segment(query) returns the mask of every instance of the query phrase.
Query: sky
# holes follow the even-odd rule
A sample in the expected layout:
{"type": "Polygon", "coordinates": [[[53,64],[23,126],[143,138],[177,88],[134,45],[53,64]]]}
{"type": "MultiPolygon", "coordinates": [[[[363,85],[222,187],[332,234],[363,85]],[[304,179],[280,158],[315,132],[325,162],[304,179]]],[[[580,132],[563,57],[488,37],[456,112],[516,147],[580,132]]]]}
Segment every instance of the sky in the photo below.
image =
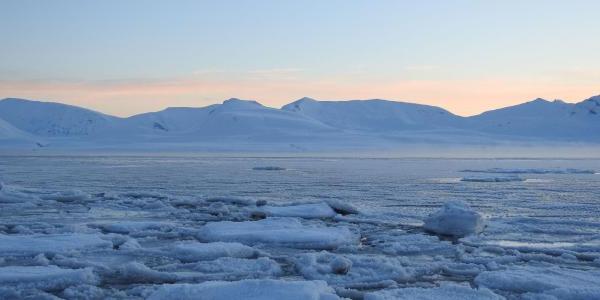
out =
{"type": "Polygon", "coordinates": [[[0,0],[0,98],[13,97],[59,102],[82,106],[118,116],[126,116],[176,106],[198,107],[220,102],[231,97],[256,100],[267,106],[278,107],[305,96],[321,100],[385,99],[435,105],[464,116],[520,103],[540,97],[576,102],[600,93],[600,1],[507,0],[501,1],[340,1],[334,0],[278,1],[134,1],[63,1],[0,0]]]}

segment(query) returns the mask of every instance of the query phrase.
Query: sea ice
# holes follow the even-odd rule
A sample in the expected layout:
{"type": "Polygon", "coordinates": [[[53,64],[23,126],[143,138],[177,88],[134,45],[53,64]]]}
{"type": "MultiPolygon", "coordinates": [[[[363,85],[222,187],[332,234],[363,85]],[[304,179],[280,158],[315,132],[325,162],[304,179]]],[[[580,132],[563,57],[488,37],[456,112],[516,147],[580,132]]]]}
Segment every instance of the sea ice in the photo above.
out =
{"type": "Polygon", "coordinates": [[[15,203],[30,202],[34,202],[41,199],[33,195],[20,191],[16,188],[12,186],[7,185],[1,182],[0,183],[0,203],[15,203]]]}
{"type": "Polygon", "coordinates": [[[514,168],[491,168],[489,169],[469,169],[461,170],[461,172],[480,173],[488,173],[511,174],[594,174],[597,172],[595,170],[583,169],[568,168],[564,169],[556,168],[549,169],[545,168],[528,168],[524,169],[514,168]]]}
{"type": "Polygon", "coordinates": [[[183,262],[193,262],[205,260],[213,260],[222,257],[249,258],[255,258],[260,255],[260,251],[248,246],[238,243],[215,242],[209,243],[187,242],[180,242],[165,249],[166,254],[183,262]]]}
{"type": "Polygon", "coordinates": [[[99,234],[86,234],[74,233],[72,234],[52,234],[44,235],[40,234],[32,235],[4,235],[0,234],[0,255],[6,255],[25,256],[29,255],[33,256],[42,253],[54,254],[75,251],[107,249],[112,249],[113,243],[107,240],[101,239],[99,234]]]}
{"type": "Polygon", "coordinates": [[[174,227],[172,223],[159,222],[151,221],[123,221],[119,222],[107,223],[95,224],[91,224],[98,227],[107,232],[123,234],[128,234],[137,233],[145,231],[168,231],[173,229],[174,227]]]}
{"type": "Polygon", "coordinates": [[[213,241],[238,242],[249,245],[262,244],[269,244],[289,247],[293,248],[314,249],[334,249],[342,245],[354,244],[358,243],[358,237],[345,227],[318,227],[303,225],[298,219],[292,218],[274,218],[257,221],[234,222],[226,221],[208,223],[200,229],[197,235],[198,239],[205,241],[213,241]]]}
{"type": "Polygon", "coordinates": [[[473,210],[465,203],[461,201],[450,201],[445,203],[442,209],[432,214],[425,219],[423,227],[427,230],[438,234],[447,235],[458,237],[463,237],[467,235],[479,233],[484,229],[484,221],[481,215],[473,210]]]}
{"type": "Polygon", "coordinates": [[[512,266],[506,270],[489,271],[483,272],[476,277],[474,281],[478,286],[492,289],[521,294],[527,292],[529,297],[537,296],[552,296],[543,299],[600,299],[600,271],[596,270],[590,271],[577,270],[557,267],[517,266],[512,266]]]}
{"type": "Polygon", "coordinates": [[[156,271],[141,263],[132,261],[118,266],[114,268],[114,272],[108,276],[107,281],[114,283],[124,284],[141,283],[172,283],[176,281],[177,277],[176,275],[164,272],[156,271]]]}
{"type": "Polygon", "coordinates": [[[222,257],[211,261],[202,261],[193,263],[177,264],[172,264],[158,267],[157,270],[171,272],[178,276],[178,281],[183,282],[193,282],[215,280],[225,280],[230,281],[234,280],[251,279],[271,278],[281,275],[282,270],[279,264],[275,261],[266,257],[262,257],[255,259],[250,259],[227,257],[222,257]]]}
{"type": "Polygon", "coordinates": [[[414,234],[388,235],[382,234],[377,236],[376,235],[375,245],[381,248],[384,253],[394,255],[453,255],[457,252],[455,248],[449,241],[440,241],[438,237],[424,234],[414,234]]]}
{"type": "Polygon", "coordinates": [[[45,200],[54,200],[60,202],[84,202],[89,200],[90,199],[90,195],[83,192],[79,190],[69,190],[71,191],[66,191],[54,193],[52,194],[42,195],[41,198],[45,200]]]}
{"type": "Polygon", "coordinates": [[[454,284],[444,284],[439,287],[429,288],[404,288],[383,290],[366,294],[363,300],[399,300],[403,299],[410,300],[437,300],[441,299],[448,300],[501,300],[505,298],[502,297],[485,288],[475,289],[465,286],[454,284]]]}
{"type": "Polygon", "coordinates": [[[54,266],[9,266],[7,267],[0,267],[0,286],[7,286],[16,287],[20,289],[30,289],[32,288],[47,291],[55,291],[64,289],[70,286],[81,284],[96,284],[98,279],[91,268],[77,269],[64,269],[54,266]]]}
{"type": "Polygon", "coordinates": [[[208,202],[213,202],[230,204],[246,206],[256,205],[257,201],[257,200],[249,198],[243,197],[213,197],[205,199],[208,202]]]}
{"type": "Polygon", "coordinates": [[[400,281],[405,281],[413,278],[412,272],[403,267],[401,259],[396,257],[389,257],[377,255],[356,255],[352,254],[342,255],[324,251],[317,253],[305,253],[298,256],[294,259],[295,268],[307,279],[312,280],[324,280],[333,285],[354,288],[369,288],[383,286],[387,286],[395,280],[400,281]]]}
{"type": "Polygon", "coordinates": [[[205,299],[220,300],[244,299],[249,300],[268,300],[272,299],[285,300],[331,300],[340,299],[335,293],[335,291],[324,282],[320,281],[294,281],[272,280],[243,280],[234,282],[210,281],[198,284],[184,284],[162,285],[147,299],[151,300],[172,299],[186,300],[187,299],[196,299],[200,296],[205,299]]]}
{"type": "Polygon", "coordinates": [[[321,202],[323,203],[317,203],[299,204],[283,206],[261,206],[260,211],[264,212],[267,216],[282,217],[316,218],[330,218],[336,215],[336,212],[328,204],[321,202]]]}
{"type": "Polygon", "coordinates": [[[349,203],[345,202],[340,201],[342,200],[333,199],[329,199],[325,201],[334,211],[338,213],[343,215],[354,214],[359,214],[360,212],[358,209],[349,203]]]}
{"type": "Polygon", "coordinates": [[[466,182],[519,182],[524,181],[524,179],[518,176],[468,176],[461,178],[461,181],[466,182]]]}
{"type": "Polygon", "coordinates": [[[286,168],[274,166],[261,166],[257,167],[253,167],[253,170],[270,171],[279,171],[286,170],[286,168]]]}

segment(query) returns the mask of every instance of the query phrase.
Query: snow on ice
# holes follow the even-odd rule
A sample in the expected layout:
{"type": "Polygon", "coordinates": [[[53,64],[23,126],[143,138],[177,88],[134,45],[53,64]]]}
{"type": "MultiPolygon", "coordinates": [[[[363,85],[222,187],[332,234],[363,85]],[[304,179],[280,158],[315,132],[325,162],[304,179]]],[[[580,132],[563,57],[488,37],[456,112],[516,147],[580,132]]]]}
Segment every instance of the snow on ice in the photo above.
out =
{"type": "Polygon", "coordinates": [[[0,267],[0,286],[8,286],[19,289],[37,289],[45,291],[53,291],[62,290],[70,286],[82,284],[98,284],[98,279],[91,268],[77,269],[64,269],[54,266],[8,266],[6,267],[0,267]]]}
{"type": "Polygon", "coordinates": [[[94,234],[86,234],[75,233],[71,234],[51,234],[45,235],[41,234],[27,235],[8,235],[0,234],[0,255],[6,256],[27,255],[36,255],[42,253],[54,254],[88,250],[93,250],[112,249],[113,243],[108,240],[102,239],[100,235],[94,234]]]}
{"type": "Polygon", "coordinates": [[[251,247],[243,245],[239,243],[233,243],[217,242],[209,243],[187,242],[180,242],[165,249],[165,254],[176,258],[183,262],[194,262],[204,260],[213,260],[222,257],[249,258],[257,258],[261,253],[257,250],[251,247]]]}
{"type": "Polygon", "coordinates": [[[577,270],[555,267],[537,267],[531,266],[527,267],[513,266],[505,270],[489,271],[483,272],[475,278],[475,283],[479,286],[485,287],[496,290],[524,294],[525,298],[536,299],[596,299],[600,298],[600,270],[590,271],[577,270]]]}
{"type": "Polygon", "coordinates": [[[482,216],[470,208],[466,203],[458,201],[454,201],[450,202],[446,202],[441,210],[429,216],[425,219],[423,227],[427,230],[439,234],[459,237],[463,237],[470,234],[475,234],[481,232],[484,227],[484,221],[482,216]]]}
{"type": "MultiPolygon", "coordinates": [[[[600,297],[600,227],[597,215],[598,176],[544,173],[551,180],[521,184],[468,184],[433,182],[428,178],[455,176],[458,170],[474,166],[467,162],[455,162],[443,175],[431,174],[429,161],[337,161],[331,160],[301,166],[311,171],[299,176],[293,172],[278,172],[276,178],[262,178],[271,175],[251,170],[257,163],[254,159],[237,168],[219,159],[201,160],[202,175],[198,171],[198,165],[186,169],[195,159],[184,158],[182,164],[170,171],[164,163],[160,173],[150,159],[143,158],[129,174],[137,176],[139,167],[152,178],[147,182],[140,178],[139,188],[120,188],[113,177],[123,174],[83,172],[98,182],[80,186],[58,180],[49,189],[45,183],[56,174],[19,176],[23,161],[18,161],[17,179],[3,177],[0,192],[0,299],[192,299],[200,296],[213,299],[595,299],[600,297]],[[181,173],[189,182],[159,185],[165,174],[177,176],[181,173]],[[321,177],[321,173],[349,175],[347,183],[321,177]],[[33,188],[21,188],[30,176],[41,176],[33,188]],[[387,170],[414,170],[411,174],[395,171],[391,177],[387,170]],[[114,186],[114,190],[106,191],[106,186],[114,186]]],[[[9,171],[11,162],[3,161],[2,167],[9,171]]],[[[300,163],[290,160],[286,166],[300,163]]],[[[33,159],[36,165],[46,162],[33,159]]],[[[506,167],[513,162],[500,162],[506,167]]]]}
{"type": "Polygon", "coordinates": [[[526,180],[518,176],[467,176],[462,178],[461,177],[461,181],[466,182],[519,182],[524,181],[526,180]]]}
{"type": "Polygon", "coordinates": [[[485,288],[479,289],[473,289],[467,286],[452,284],[445,284],[439,287],[429,288],[412,288],[390,289],[366,294],[363,300],[409,300],[413,299],[424,300],[436,300],[440,299],[451,300],[501,300],[505,298],[485,288]]]}
{"type": "Polygon", "coordinates": [[[263,212],[268,216],[279,217],[287,217],[310,218],[329,218],[334,217],[336,213],[331,206],[325,203],[313,203],[309,204],[303,204],[280,206],[264,206],[259,209],[263,212]]]}
{"type": "Polygon", "coordinates": [[[201,228],[197,235],[198,239],[205,241],[211,241],[238,242],[249,245],[263,244],[267,244],[283,246],[295,248],[316,249],[334,249],[340,246],[358,243],[358,237],[347,228],[343,227],[339,227],[311,226],[302,224],[299,219],[291,218],[270,218],[257,221],[234,222],[226,221],[209,223],[201,228]]]}
{"type": "Polygon", "coordinates": [[[241,299],[254,300],[268,300],[272,299],[289,300],[331,300],[340,299],[335,293],[335,291],[324,282],[320,281],[293,281],[271,280],[245,280],[234,282],[207,282],[199,284],[178,284],[161,286],[157,291],[150,295],[149,300],[178,299],[183,300],[190,299],[198,299],[199,295],[206,299],[221,300],[241,299]]]}

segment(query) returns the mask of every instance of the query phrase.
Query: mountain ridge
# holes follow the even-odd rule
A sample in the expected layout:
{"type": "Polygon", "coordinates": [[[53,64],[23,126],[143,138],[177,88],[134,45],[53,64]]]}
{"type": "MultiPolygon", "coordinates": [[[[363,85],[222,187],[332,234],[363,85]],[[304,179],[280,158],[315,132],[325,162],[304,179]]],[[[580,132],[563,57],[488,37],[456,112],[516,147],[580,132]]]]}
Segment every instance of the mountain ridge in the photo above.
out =
{"type": "Polygon", "coordinates": [[[325,101],[304,97],[278,108],[267,107],[254,100],[231,98],[220,103],[201,107],[169,107],[159,111],[143,113],[124,118],[113,116],[85,108],[67,104],[12,98],[0,99],[0,120],[31,137],[39,139],[49,139],[51,144],[101,141],[108,144],[155,143],[175,142],[180,144],[212,142],[219,143],[296,143],[350,143],[354,145],[415,143],[421,141],[451,143],[484,143],[515,140],[585,142],[600,143],[600,101],[600,95],[591,97],[577,103],[567,103],[560,100],[549,101],[541,98],[515,105],[488,111],[471,117],[462,117],[436,106],[378,99],[334,101],[325,101]]]}

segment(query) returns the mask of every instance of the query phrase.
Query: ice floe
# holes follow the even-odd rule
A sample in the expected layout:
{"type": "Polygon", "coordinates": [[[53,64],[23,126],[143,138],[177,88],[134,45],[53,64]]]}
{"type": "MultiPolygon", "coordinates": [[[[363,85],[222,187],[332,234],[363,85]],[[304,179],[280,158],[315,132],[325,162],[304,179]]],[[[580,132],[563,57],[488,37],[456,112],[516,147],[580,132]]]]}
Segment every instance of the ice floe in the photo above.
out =
{"type": "Polygon", "coordinates": [[[269,244],[295,248],[318,249],[334,249],[340,246],[345,245],[358,243],[358,237],[346,227],[339,227],[311,226],[302,224],[298,219],[292,218],[270,218],[257,221],[233,222],[229,221],[217,222],[212,222],[207,224],[200,229],[197,235],[198,239],[205,241],[237,242],[249,245],[264,244],[269,244]]]}
{"type": "Polygon", "coordinates": [[[519,182],[524,181],[526,180],[516,175],[514,176],[467,176],[460,179],[460,181],[467,182],[519,182]]]}
{"type": "Polygon", "coordinates": [[[129,234],[138,233],[146,231],[171,231],[175,226],[171,223],[150,221],[122,221],[116,222],[95,224],[91,224],[93,228],[96,226],[101,228],[103,231],[107,232],[125,234],[129,234]]]}
{"type": "Polygon", "coordinates": [[[454,255],[456,251],[455,247],[449,241],[442,241],[436,236],[420,234],[407,234],[405,233],[400,235],[390,235],[382,234],[378,236],[374,236],[373,244],[377,247],[381,248],[383,252],[392,255],[403,255],[407,256],[411,255],[454,255]]]}
{"type": "Polygon", "coordinates": [[[177,278],[178,282],[195,282],[213,280],[232,280],[253,279],[272,278],[281,275],[282,270],[279,264],[275,261],[266,257],[262,257],[255,259],[250,259],[230,257],[221,257],[214,260],[179,264],[169,264],[157,267],[157,270],[164,272],[172,272],[177,278]]]}
{"type": "Polygon", "coordinates": [[[266,171],[281,171],[286,170],[286,168],[275,166],[260,166],[256,167],[253,167],[253,170],[266,171]]]}
{"type": "Polygon", "coordinates": [[[9,255],[36,255],[42,253],[56,254],[57,253],[64,253],[76,251],[107,249],[112,249],[113,242],[103,239],[98,234],[86,234],[74,233],[72,234],[52,234],[44,235],[40,234],[32,235],[6,235],[0,234],[0,255],[6,256],[9,255]]]}
{"type": "Polygon", "coordinates": [[[268,205],[260,207],[260,211],[265,213],[267,216],[282,217],[316,218],[330,218],[335,216],[336,212],[327,204],[322,202],[320,203],[314,203],[300,204],[281,206],[272,206],[268,205]]]}
{"type": "Polygon", "coordinates": [[[78,269],[64,269],[54,266],[9,266],[5,267],[0,267],[0,286],[9,286],[21,289],[37,289],[47,291],[52,291],[61,290],[73,285],[84,284],[94,284],[98,283],[98,278],[90,268],[78,269]]]}
{"type": "Polygon", "coordinates": [[[172,283],[177,281],[177,276],[173,274],[154,270],[139,262],[132,261],[127,263],[116,266],[110,274],[105,274],[106,277],[105,280],[113,283],[129,284],[136,283],[172,283]]]}
{"type": "Polygon", "coordinates": [[[334,211],[338,213],[343,215],[354,214],[359,214],[360,212],[358,208],[347,202],[344,202],[340,200],[334,199],[330,199],[326,200],[326,202],[334,211]]]}
{"type": "Polygon", "coordinates": [[[389,289],[366,294],[363,300],[403,300],[401,299],[410,300],[416,299],[419,300],[437,300],[441,299],[450,300],[501,300],[505,298],[485,288],[475,289],[465,286],[454,284],[444,284],[439,287],[427,288],[411,288],[389,289]]]}
{"type": "Polygon", "coordinates": [[[222,257],[249,258],[255,258],[260,255],[260,251],[248,246],[238,243],[216,242],[209,243],[189,242],[179,242],[165,249],[165,254],[173,257],[183,262],[193,262],[205,260],[213,260],[222,257]]]}
{"type": "Polygon", "coordinates": [[[90,195],[79,190],[69,190],[71,191],[66,191],[60,192],[44,195],[41,196],[42,199],[49,200],[54,200],[60,202],[84,202],[89,200],[90,199],[90,195]]]}
{"type": "Polygon", "coordinates": [[[485,226],[483,218],[480,214],[470,208],[469,205],[461,201],[450,201],[445,203],[442,209],[432,214],[425,219],[423,227],[427,230],[439,234],[460,237],[481,232],[485,226]]]}
{"type": "Polygon", "coordinates": [[[257,200],[255,199],[243,197],[211,197],[204,200],[208,202],[213,202],[231,204],[247,206],[251,205],[255,205],[257,204],[257,200]]]}
{"type": "Polygon", "coordinates": [[[413,278],[413,273],[404,267],[402,259],[395,257],[389,257],[377,255],[370,255],[336,254],[323,251],[316,253],[307,253],[300,255],[294,259],[294,264],[296,268],[306,279],[313,280],[324,280],[333,285],[354,288],[363,288],[383,287],[395,284],[395,281],[406,281],[413,278]]]}
{"type": "Polygon", "coordinates": [[[478,173],[489,173],[512,174],[594,174],[597,172],[594,170],[586,169],[564,168],[566,169],[556,168],[549,169],[547,168],[491,168],[487,169],[469,169],[461,170],[461,172],[478,173]]]}
{"type": "Polygon", "coordinates": [[[29,193],[26,193],[13,186],[10,186],[0,182],[0,203],[20,203],[28,201],[31,202],[35,202],[36,200],[40,200],[40,198],[36,196],[29,193]]]}
{"type": "Polygon", "coordinates": [[[294,281],[272,280],[244,280],[234,282],[212,281],[196,284],[176,284],[160,286],[155,292],[150,295],[149,300],[176,299],[182,300],[191,299],[197,299],[201,295],[203,299],[222,300],[242,299],[255,300],[266,300],[270,299],[289,300],[331,300],[340,299],[335,293],[335,291],[324,282],[320,281],[294,281]]]}
{"type": "Polygon", "coordinates": [[[600,299],[600,271],[596,270],[584,271],[557,267],[529,266],[510,266],[512,267],[502,270],[481,272],[475,279],[475,283],[479,286],[510,293],[524,294],[533,299],[600,299]]]}

